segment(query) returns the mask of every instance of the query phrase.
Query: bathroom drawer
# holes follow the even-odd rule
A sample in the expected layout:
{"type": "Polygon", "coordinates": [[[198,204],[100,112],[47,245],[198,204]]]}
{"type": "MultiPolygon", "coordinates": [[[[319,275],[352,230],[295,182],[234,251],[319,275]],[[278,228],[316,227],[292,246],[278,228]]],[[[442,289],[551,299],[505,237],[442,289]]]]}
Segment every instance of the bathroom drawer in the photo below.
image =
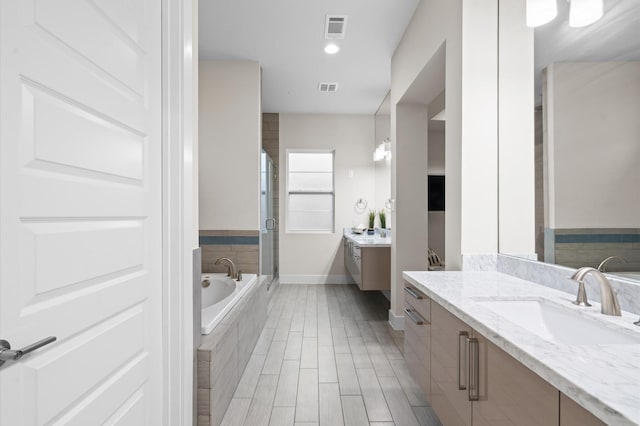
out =
{"type": "Polygon", "coordinates": [[[404,284],[404,296],[405,304],[411,305],[425,320],[430,321],[431,318],[430,313],[430,298],[411,284],[405,281],[404,284]]]}
{"type": "Polygon", "coordinates": [[[405,309],[411,311],[413,315],[422,319],[423,323],[421,324],[416,324],[405,311],[404,329],[405,335],[404,337],[405,347],[408,345],[417,352],[420,359],[422,360],[426,360],[427,356],[426,352],[429,341],[429,322],[425,319],[409,305],[405,303],[405,309]]]}
{"type": "Polygon", "coordinates": [[[405,317],[404,354],[407,365],[411,375],[424,392],[427,399],[430,398],[430,350],[429,346],[430,342],[430,324],[418,313],[409,304],[405,304],[405,308],[412,312],[415,317],[421,318],[423,324],[416,324],[405,311],[405,317]]]}

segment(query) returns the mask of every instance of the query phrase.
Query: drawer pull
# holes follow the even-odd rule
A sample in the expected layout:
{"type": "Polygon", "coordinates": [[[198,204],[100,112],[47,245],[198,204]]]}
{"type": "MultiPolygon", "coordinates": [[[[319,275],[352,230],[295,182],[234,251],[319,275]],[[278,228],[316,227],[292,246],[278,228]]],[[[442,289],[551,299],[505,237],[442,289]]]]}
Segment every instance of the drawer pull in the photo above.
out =
{"type": "Polygon", "coordinates": [[[468,399],[470,401],[479,401],[479,342],[477,338],[467,338],[469,349],[469,376],[468,399]]]}
{"type": "Polygon", "coordinates": [[[467,356],[468,352],[466,346],[469,339],[468,332],[464,331],[460,331],[458,337],[458,390],[467,390],[467,385],[468,369],[463,375],[462,370],[462,365],[468,366],[467,360],[467,356]],[[463,383],[462,381],[463,377],[465,379],[463,383]]]}
{"type": "Polygon", "coordinates": [[[426,321],[420,315],[413,311],[405,307],[404,311],[409,318],[417,325],[423,325],[426,321]]]}
{"type": "Polygon", "coordinates": [[[414,298],[417,299],[423,299],[424,297],[420,292],[420,294],[411,288],[409,287],[404,287],[405,292],[406,292],[414,298]]]}

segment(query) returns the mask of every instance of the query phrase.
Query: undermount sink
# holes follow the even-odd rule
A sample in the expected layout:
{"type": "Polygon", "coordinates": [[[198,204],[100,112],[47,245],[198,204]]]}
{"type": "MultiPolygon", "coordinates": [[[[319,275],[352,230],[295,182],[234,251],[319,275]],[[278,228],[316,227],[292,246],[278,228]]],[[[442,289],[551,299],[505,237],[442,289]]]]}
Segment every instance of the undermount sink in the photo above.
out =
{"type": "Polygon", "coordinates": [[[524,328],[545,340],[562,345],[630,344],[640,344],[640,335],[636,337],[632,335],[632,331],[628,332],[621,330],[616,330],[614,326],[610,326],[561,306],[557,306],[552,302],[540,299],[534,300],[490,300],[476,301],[480,305],[511,322],[524,328]]]}

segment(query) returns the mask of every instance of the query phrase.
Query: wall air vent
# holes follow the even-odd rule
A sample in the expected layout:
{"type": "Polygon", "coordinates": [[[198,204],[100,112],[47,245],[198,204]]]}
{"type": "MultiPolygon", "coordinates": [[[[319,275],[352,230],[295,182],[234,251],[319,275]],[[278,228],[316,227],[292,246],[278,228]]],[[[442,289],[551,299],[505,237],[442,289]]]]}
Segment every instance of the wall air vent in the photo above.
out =
{"type": "Polygon", "coordinates": [[[325,39],[343,39],[345,34],[347,19],[347,15],[326,15],[325,34],[325,39]]]}
{"type": "Polygon", "coordinates": [[[328,83],[322,82],[318,84],[318,90],[321,92],[336,92],[338,88],[338,83],[328,83]]]}

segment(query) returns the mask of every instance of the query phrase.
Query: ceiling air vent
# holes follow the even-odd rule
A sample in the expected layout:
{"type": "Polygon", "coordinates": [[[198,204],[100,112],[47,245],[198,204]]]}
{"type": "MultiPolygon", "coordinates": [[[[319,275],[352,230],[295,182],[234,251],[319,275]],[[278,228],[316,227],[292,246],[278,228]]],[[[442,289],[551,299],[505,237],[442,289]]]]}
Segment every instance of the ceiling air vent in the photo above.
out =
{"type": "Polygon", "coordinates": [[[318,90],[321,92],[336,92],[338,87],[338,83],[324,83],[322,82],[318,84],[318,90]]]}
{"type": "Polygon", "coordinates": [[[347,15],[327,15],[326,19],[325,32],[325,39],[343,39],[345,33],[347,21],[347,15]]]}

